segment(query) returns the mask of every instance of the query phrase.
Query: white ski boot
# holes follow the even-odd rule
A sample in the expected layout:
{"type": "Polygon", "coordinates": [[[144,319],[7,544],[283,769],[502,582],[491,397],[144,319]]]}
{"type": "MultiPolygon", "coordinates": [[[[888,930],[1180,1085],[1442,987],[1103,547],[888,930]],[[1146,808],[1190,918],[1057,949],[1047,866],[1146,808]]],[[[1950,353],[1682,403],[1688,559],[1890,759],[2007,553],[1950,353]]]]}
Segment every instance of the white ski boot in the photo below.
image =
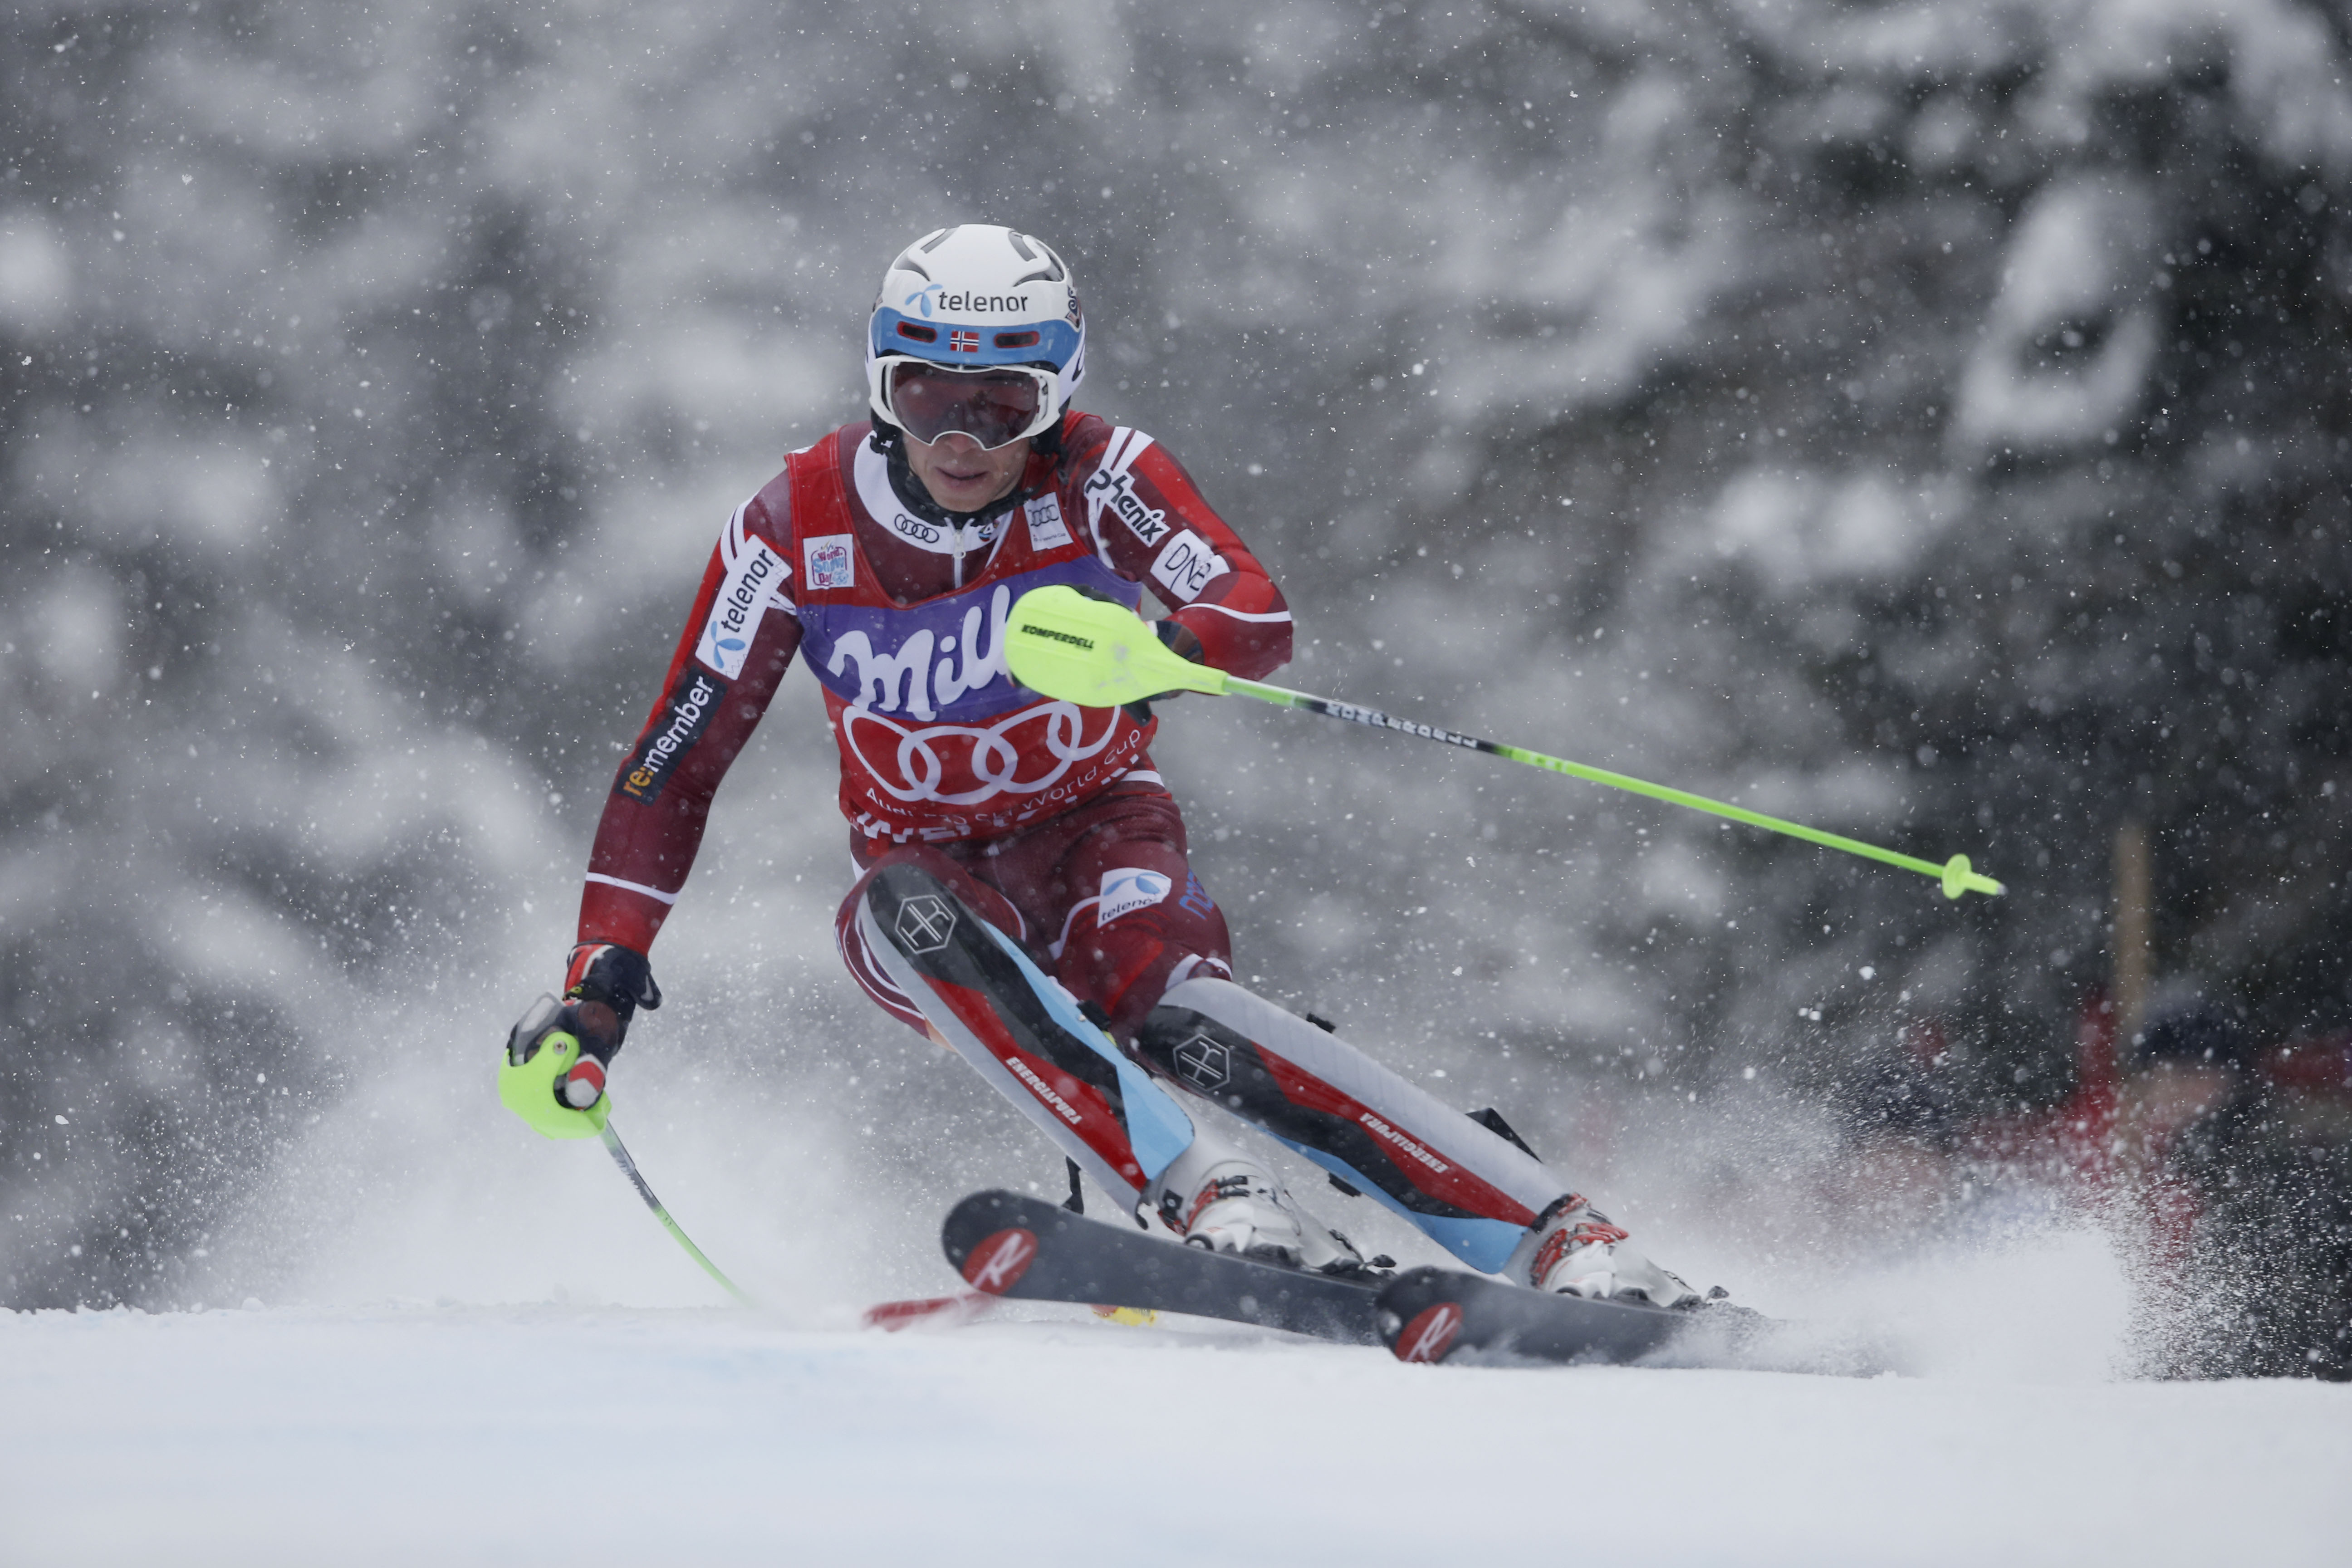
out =
{"type": "Polygon", "coordinates": [[[1218,1146],[1203,1135],[1171,1165],[1147,1194],[1160,1217],[1188,1245],[1318,1272],[1350,1273],[1368,1268],[1350,1241],[1305,1213],[1264,1166],[1229,1148],[1218,1146]]]}
{"type": "Polygon", "coordinates": [[[1580,1195],[1570,1194],[1551,1205],[1514,1250],[1504,1269],[1507,1278],[1549,1292],[1676,1308],[1697,1305],[1701,1296],[1678,1277],[1656,1265],[1628,1244],[1628,1232],[1591,1208],[1580,1195]]]}

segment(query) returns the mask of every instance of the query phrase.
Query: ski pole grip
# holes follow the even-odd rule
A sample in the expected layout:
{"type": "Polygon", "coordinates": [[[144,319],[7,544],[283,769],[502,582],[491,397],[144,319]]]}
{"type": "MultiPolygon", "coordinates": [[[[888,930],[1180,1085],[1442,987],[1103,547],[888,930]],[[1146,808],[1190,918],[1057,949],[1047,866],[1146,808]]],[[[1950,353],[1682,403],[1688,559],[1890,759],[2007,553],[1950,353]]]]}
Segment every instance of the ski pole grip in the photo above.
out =
{"type": "Polygon", "coordinates": [[[608,1092],[585,1110],[573,1109],[558,1099],[556,1084],[581,1058],[581,1042],[572,1033],[558,1029],[543,1034],[525,1061],[518,1063],[502,1050],[498,1087],[501,1102],[541,1134],[552,1139],[593,1138],[603,1131],[610,1112],[611,1097],[608,1092]]]}

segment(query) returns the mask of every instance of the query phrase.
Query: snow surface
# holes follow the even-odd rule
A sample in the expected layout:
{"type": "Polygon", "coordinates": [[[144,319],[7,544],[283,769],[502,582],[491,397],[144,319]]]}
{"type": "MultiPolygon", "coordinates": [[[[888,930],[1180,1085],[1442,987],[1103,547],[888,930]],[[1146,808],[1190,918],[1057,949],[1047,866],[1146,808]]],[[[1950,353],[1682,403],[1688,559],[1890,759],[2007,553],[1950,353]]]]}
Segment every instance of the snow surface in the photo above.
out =
{"type": "Polygon", "coordinates": [[[1480,1560],[1779,1563],[2342,1563],[2351,1514],[2340,1481],[2352,1450],[2352,1388],[2309,1382],[2146,1384],[2029,1356],[1949,1360],[1932,1374],[1858,1380],[1612,1368],[1536,1371],[1402,1367],[1385,1354],[1174,1320],[1130,1329],[1044,1307],[1025,1320],[892,1336],[730,1310],[454,1305],[261,1309],[0,1316],[0,1560],[14,1568],[117,1563],[1444,1563],[1480,1560]]]}
{"type": "MultiPolygon", "coordinates": [[[[1722,1119],[1639,1135],[1613,1166],[1611,1206],[1672,1265],[1780,1317],[1866,1325],[1896,1346],[1906,1374],[1867,1381],[1656,1369],[1486,1370],[1402,1366],[1377,1350],[1333,1347],[1188,1319],[1121,1328],[1076,1309],[1020,1306],[961,1330],[886,1335],[855,1327],[868,1302],[951,1289],[934,1227],[951,1197],[844,1145],[856,1129],[762,1100],[719,1075],[640,1072],[626,1107],[630,1144],[684,1226],[765,1305],[734,1310],[660,1230],[593,1142],[549,1143],[515,1127],[472,1072],[425,1052],[378,1060],[368,1089],[322,1115],[264,1198],[214,1242],[201,1276],[214,1310],[0,1313],[0,1568],[125,1563],[613,1563],[1430,1564],[1515,1558],[1675,1563],[2336,1563],[2351,1533],[2352,1386],[2317,1383],[2135,1383],[2132,1277],[2100,1234],[2014,1194],[1932,1239],[1773,1225],[1798,1177],[1716,1194],[1688,1150],[1728,1151],[1753,1172],[1801,1172],[1722,1119]]],[[[1435,1251],[1361,1202],[1344,1210],[1360,1240],[1421,1263],[1435,1251]]],[[[1040,1151],[1015,1136],[974,1177],[1018,1185],[1040,1151]]]]}

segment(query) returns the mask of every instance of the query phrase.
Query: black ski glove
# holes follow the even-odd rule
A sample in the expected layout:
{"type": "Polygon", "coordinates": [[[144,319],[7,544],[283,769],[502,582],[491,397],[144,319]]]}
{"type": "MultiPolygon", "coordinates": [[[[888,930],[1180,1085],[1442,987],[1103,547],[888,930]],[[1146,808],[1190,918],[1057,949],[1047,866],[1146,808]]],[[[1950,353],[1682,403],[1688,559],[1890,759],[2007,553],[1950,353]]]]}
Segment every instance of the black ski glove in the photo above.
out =
{"type": "MultiPolygon", "coordinates": [[[[1200,637],[1188,627],[1170,617],[1163,617],[1150,622],[1154,634],[1171,651],[1186,660],[1198,664],[1204,662],[1204,648],[1200,637]]],[[[1152,718],[1152,704],[1174,700],[1185,693],[1179,691],[1168,691],[1150,700],[1126,704],[1126,710],[1139,723],[1149,723],[1152,718]]]]}
{"type": "MultiPolygon", "coordinates": [[[[1160,640],[1180,657],[1195,663],[1204,663],[1204,648],[1200,637],[1188,627],[1170,617],[1162,617],[1150,623],[1160,640]]],[[[1126,710],[1139,723],[1150,723],[1152,718],[1151,703],[1172,700],[1182,693],[1171,691],[1150,699],[1124,705],[1126,710]]],[[[1085,597],[1105,603],[1117,604],[1121,603],[1108,593],[1085,584],[1072,584],[1075,591],[1085,597]]]]}
{"type": "Polygon", "coordinates": [[[625,947],[603,943],[581,943],[571,952],[564,992],[565,1005],[551,1026],[571,1032],[581,1041],[581,1060],[571,1070],[562,1091],[567,1103],[579,1110],[589,1109],[603,1094],[608,1068],[623,1044],[636,1008],[658,1009],[662,994],[652,975],[648,957],[625,947]]]}

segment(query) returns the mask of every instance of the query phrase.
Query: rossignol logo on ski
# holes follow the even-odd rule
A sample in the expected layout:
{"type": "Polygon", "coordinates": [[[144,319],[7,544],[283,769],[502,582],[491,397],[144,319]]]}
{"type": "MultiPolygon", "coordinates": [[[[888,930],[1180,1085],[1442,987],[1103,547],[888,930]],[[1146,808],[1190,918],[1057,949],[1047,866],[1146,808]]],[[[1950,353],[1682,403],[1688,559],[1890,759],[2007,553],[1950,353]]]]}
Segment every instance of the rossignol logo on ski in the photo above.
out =
{"type": "Polygon", "coordinates": [[[1407,1323],[1395,1341],[1394,1352],[1398,1360],[1411,1363],[1429,1363],[1442,1360],[1461,1331],[1464,1314],[1458,1304],[1443,1301],[1422,1311],[1407,1323]]]}
{"type": "Polygon", "coordinates": [[[944,897],[935,894],[923,894],[906,900],[900,906],[893,927],[898,941],[911,954],[927,954],[945,948],[956,926],[956,914],[944,897]]]}
{"type": "Polygon", "coordinates": [[[727,690],[726,682],[690,665],[683,672],[669,699],[667,721],[644,740],[616,781],[614,793],[647,805],[656,799],[677,762],[704,732],[727,690]]]}
{"type": "Polygon", "coordinates": [[[991,1294],[1002,1294],[1017,1283],[1038,1254],[1037,1237],[1028,1229],[1015,1227],[994,1233],[977,1245],[963,1262],[962,1276],[973,1289],[991,1294]]]}

